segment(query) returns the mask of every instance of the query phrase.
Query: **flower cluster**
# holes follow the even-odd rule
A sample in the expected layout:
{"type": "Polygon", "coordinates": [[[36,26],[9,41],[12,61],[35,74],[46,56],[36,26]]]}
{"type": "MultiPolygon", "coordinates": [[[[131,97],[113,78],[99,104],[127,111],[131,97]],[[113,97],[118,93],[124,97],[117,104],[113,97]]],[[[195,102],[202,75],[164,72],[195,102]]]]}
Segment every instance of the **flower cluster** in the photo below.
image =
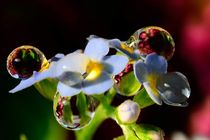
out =
{"type": "MultiPolygon", "coordinates": [[[[77,130],[89,124],[94,115],[94,112],[100,101],[105,110],[112,110],[111,116],[115,115],[114,119],[121,125],[128,124],[135,124],[139,116],[141,108],[155,103],[161,106],[163,102],[169,105],[178,106],[188,106],[187,99],[189,98],[191,90],[187,78],[179,72],[167,72],[168,61],[173,55],[175,49],[173,40],[170,34],[162,28],[152,26],[138,30],[126,41],[121,41],[118,39],[105,39],[92,35],[88,38],[88,42],[84,50],[78,50],[67,55],[59,54],[47,61],[42,52],[31,46],[22,46],[14,50],[8,57],[7,66],[8,71],[13,77],[21,79],[21,82],[13,89],[8,92],[14,93],[36,84],[40,83],[47,79],[56,79],[56,91],[53,91],[54,99],[54,113],[57,120],[63,127],[73,130],[77,130]],[[110,97],[105,97],[111,95],[112,90],[124,96],[134,96],[134,100],[127,100],[116,108],[112,109],[110,97]],[[114,48],[118,52],[113,55],[109,55],[109,50],[114,48]],[[104,97],[97,96],[99,94],[104,97]],[[30,64],[34,64],[32,67],[30,64]],[[145,96],[143,93],[147,93],[145,96]]],[[[140,129],[139,126],[132,125],[124,131],[131,129],[140,129]]],[[[38,89],[46,88],[41,86],[38,89]]]]}
{"type": "Polygon", "coordinates": [[[38,72],[34,71],[33,75],[30,77],[21,81],[20,84],[10,91],[10,93],[14,93],[30,86],[44,79],[49,78],[55,78],[59,80],[57,87],[57,89],[62,96],[72,96],[82,92],[88,95],[93,94],[99,94],[103,93],[109,89],[113,86],[114,82],[112,77],[118,74],[124,69],[128,62],[128,58],[124,56],[114,55],[106,56],[109,51],[108,43],[99,38],[89,38],[89,41],[83,53],[79,51],[76,51],[65,56],[60,57],[56,56],[54,57],[58,58],[57,61],[52,61],[47,69],[38,72]]]}

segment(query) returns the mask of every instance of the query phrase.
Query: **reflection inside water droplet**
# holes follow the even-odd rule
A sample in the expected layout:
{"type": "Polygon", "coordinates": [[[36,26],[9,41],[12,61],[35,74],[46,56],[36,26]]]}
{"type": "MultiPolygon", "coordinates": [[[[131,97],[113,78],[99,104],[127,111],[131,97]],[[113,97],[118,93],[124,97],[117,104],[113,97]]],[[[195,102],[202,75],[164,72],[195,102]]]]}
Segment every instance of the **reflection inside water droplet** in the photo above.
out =
{"type": "Polygon", "coordinates": [[[54,98],[54,103],[53,101],[54,106],[53,107],[54,115],[59,124],[63,127],[70,130],[78,130],[88,125],[92,119],[94,115],[95,110],[99,103],[94,97],[85,95],[82,93],[79,94],[71,97],[63,97],[57,92],[54,98]]]}
{"type": "Polygon", "coordinates": [[[149,54],[155,52],[158,54],[163,56],[168,60],[173,56],[175,49],[175,45],[174,41],[172,37],[167,31],[162,28],[155,26],[147,26],[149,27],[145,27],[138,30],[126,41],[127,46],[131,48],[133,48],[139,50],[140,55],[144,57],[149,54]]]}
{"type": "Polygon", "coordinates": [[[9,55],[7,59],[7,69],[10,75],[15,78],[25,79],[30,77],[33,73],[35,71],[39,71],[48,64],[48,63],[43,53],[38,49],[32,46],[20,46],[12,51],[9,55]]]}

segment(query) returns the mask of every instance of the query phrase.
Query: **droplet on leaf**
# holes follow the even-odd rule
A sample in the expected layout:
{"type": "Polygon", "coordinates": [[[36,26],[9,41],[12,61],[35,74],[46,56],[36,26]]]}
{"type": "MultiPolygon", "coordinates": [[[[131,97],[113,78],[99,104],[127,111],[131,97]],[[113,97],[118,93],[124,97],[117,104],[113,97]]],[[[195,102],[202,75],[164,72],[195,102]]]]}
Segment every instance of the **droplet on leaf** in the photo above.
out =
{"type": "Polygon", "coordinates": [[[126,41],[127,46],[128,46],[131,48],[138,49],[141,56],[145,57],[147,55],[154,52],[165,57],[168,61],[173,55],[175,50],[175,45],[174,41],[172,37],[167,31],[162,28],[154,26],[147,26],[149,27],[145,27],[138,30],[126,41]]]}
{"type": "Polygon", "coordinates": [[[70,130],[78,130],[88,125],[92,119],[94,115],[95,110],[99,103],[94,97],[85,95],[82,93],[79,94],[71,97],[63,97],[57,92],[54,98],[54,99],[53,105],[54,115],[59,124],[63,127],[70,130]]]}
{"type": "Polygon", "coordinates": [[[32,46],[28,46],[28,45],[26,46],[21,46],[13,50],[9,55],[7,59],[7,69],[10,75],[15,78],[25,79],[30,77],[31,76],[32,76],[34,71],[40,71],[43,67],[47,65],[48,63],[43,53],[38,49],[32,46]]]}
{"type": "Polygon", "coordinates": [[[172,73],[168,73],[161,76],[157,79],[157,84],[156,86],[160,94],[163,101],[167,104],[177,106],[187,106],[187,99],[189,98],[191,90],[187,79],[184,75],[178,72],[174,72],[172,73]]]}

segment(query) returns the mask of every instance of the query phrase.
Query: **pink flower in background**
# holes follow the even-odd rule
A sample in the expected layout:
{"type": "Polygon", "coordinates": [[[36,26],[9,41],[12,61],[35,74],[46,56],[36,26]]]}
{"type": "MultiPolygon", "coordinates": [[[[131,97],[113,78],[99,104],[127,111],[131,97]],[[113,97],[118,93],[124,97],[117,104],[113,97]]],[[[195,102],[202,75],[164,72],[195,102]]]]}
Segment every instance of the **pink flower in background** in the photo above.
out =
{"type": "Polygon", "coordinates": [[[190,127],[192,134],[197,135],[202,135],[210,137],[210,96],[208,96],[205,101],[202,105],[198,106],[198,109],[194,112],[192,113],[190,121],[191,125],[190,127]]]}
{"type": "Polygon", "coordinates": [[[202,101],[200,103],[192,113],[190,117],[190,123],[188,129],[190,129],[191,136],[192,135],[198,135],[210,137],[210,87],[208,86],[210,83],[210,3],[208,2],[203,5],[204,7],[197,7],[201,11],[199,15],[194,15],[190,18],[187,21],[184,27],[183,32],[182,42],[183,46],[183,51],[181,52],[186,59],[190,62],[194,69],[196,73],[198,82],[200,87],[200,92],[196,92],[195,94],[199,94],[199,95],[204,97],[202,101]]]}

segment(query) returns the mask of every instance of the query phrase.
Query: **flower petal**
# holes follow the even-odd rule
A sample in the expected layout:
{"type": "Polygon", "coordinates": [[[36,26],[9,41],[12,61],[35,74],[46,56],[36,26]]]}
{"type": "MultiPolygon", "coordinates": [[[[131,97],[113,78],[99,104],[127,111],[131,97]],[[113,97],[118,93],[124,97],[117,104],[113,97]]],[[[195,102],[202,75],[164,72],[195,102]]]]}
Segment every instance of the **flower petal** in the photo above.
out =
{"type": "Polygon", "coordinates": [[[106,40],[102,38],[90,37],[87,45],[84,51],[84,55],[85,54],[91,58],[91,59],[96,60],[101,60],[101,58],[102,58],[106,55],[108,54],[109,50],[109,44],[108,40],[106,40]]]}
{"type": "Polygon", "coordinates": [[[60,82],[59,82],[57,86],[57,89],[61,96],[73,96],[81,92],[81,86],[82,85],[78,84],[74,86],[68,86],[60,82]]]}
{"type": "Polygon", "coordinates": [[[184,107],[188,106],[188,103],[186,101],[182,103],[176,103],[172,102],[169,100],[168,100],[166,96],[160,94],[161,96],[161,98],[165,104],[173,106],[184,107]]]}
{"type": "Polygon", "coordinates": [[[95,94],[99,94],[103,93],[112,87],[114,83],[113,82],[113,81],[107,73],[103,72],[97,77],[97,78],[93,80],[89,80],[85,79],[82,84],[82,89],[84,93],[88,95],[95,94]]]}
{"type": "Polygon", "coordinates": [[[75,85],[82,82],[83,78],[82,74],[77,72],[66,71],[68,72],[64,72],[61,76],[58,77],[59,81],[66,85],[71,86],[75,85]]]}
{"type": "Polygon", "coordinates": [[[58,60],[62,59],[65,55],[61,53],[56,54],[55,56],[48,60],[48,62],[58,61],[58,60]]]}
{"type": "Polygon", "coordinates": [[[172,73],[168,73],[161,76],[157,79],[157,84],[156,86],[158,90],[159,91],[161,96],[164,100],[165,103],[170,105],[177,106],[186,106],[187,104],[187,102],[186,102],[190,95],[191,90],[189,85],[188,81],[184,75],[178,72],[174,72],[172,73]]]}
{"type": "Polygon", "coordinates": [[[166,73],[167,71],[167,65],[168,67],[167,60],[162,56],[160,56],[154,53],[147,55],[146,60],[145,58],[145,63],[150,67],[151,67],[152,70],[160,74],[166,73]]]}
{"type": "Polygon", "coordinates": [[[134,73],[136,78],[141,84],[147,81],[146,77],[147,79],[147,77],[151,72],[150,68],[143,62],[141,60],[137,61],[134,65],[134,73]]]}
{"type": "Polygon", "coordinates": [[[110,56],[106,56],[103,58],[103,62],[105,65],[105,67],[106,71],[110,73],[111,74],[116,75],[120,73],[126,66],[128,62],[128,58],[124,56],[114,55],[110,56]]]}
{"type": "Polygon", "coordinates": [[[157,90],[152,88],[153,87],[151,87],[149,82],[144,82],[143,85],[151,99],[157,104],[160,105],[162,105],[162,102],[159,94],[157,90]]]}
{"type": "Polygon", "coordinates": [[[86,55],[80,53],[74,52],[75,53],[71,53],[67,55],[63,58],[58,61],[57,64],[56,71],[56,75],[57,77],[61,76],[64,72],[70,71],[73,72],[77,72],[83,74],[86,72],[86,68],[90,60],[86,55]]]}
{"type": "Polygon", "coordinates": [[[126,47],[128,46],[124,46],[123,42],[122,42],[118,39],[112,39],[114,40],[110,40],[109,45],[110,43],[110,48],[113,48],[129,57],[134,60],[136,60],[140,58],[139,51],[138,50],[134,50],[134,49],[131,51],[128,50],[133,48],[129,48],[129,46],[127,50],[126,47]]]}
{"type": "Polygon", "coordinates": [[[29,87],[36,83],[37,82],[38,82],[44,79],[49,78],[55,78],[55,64],[56,66],[55,62],[53,62],[51,63],[49,68],[41,72],[36,72],[34,71],[33,75],[29,78],[21,81],[15,88],[9,91],[9,93],[14,93],[29,87]]]}

